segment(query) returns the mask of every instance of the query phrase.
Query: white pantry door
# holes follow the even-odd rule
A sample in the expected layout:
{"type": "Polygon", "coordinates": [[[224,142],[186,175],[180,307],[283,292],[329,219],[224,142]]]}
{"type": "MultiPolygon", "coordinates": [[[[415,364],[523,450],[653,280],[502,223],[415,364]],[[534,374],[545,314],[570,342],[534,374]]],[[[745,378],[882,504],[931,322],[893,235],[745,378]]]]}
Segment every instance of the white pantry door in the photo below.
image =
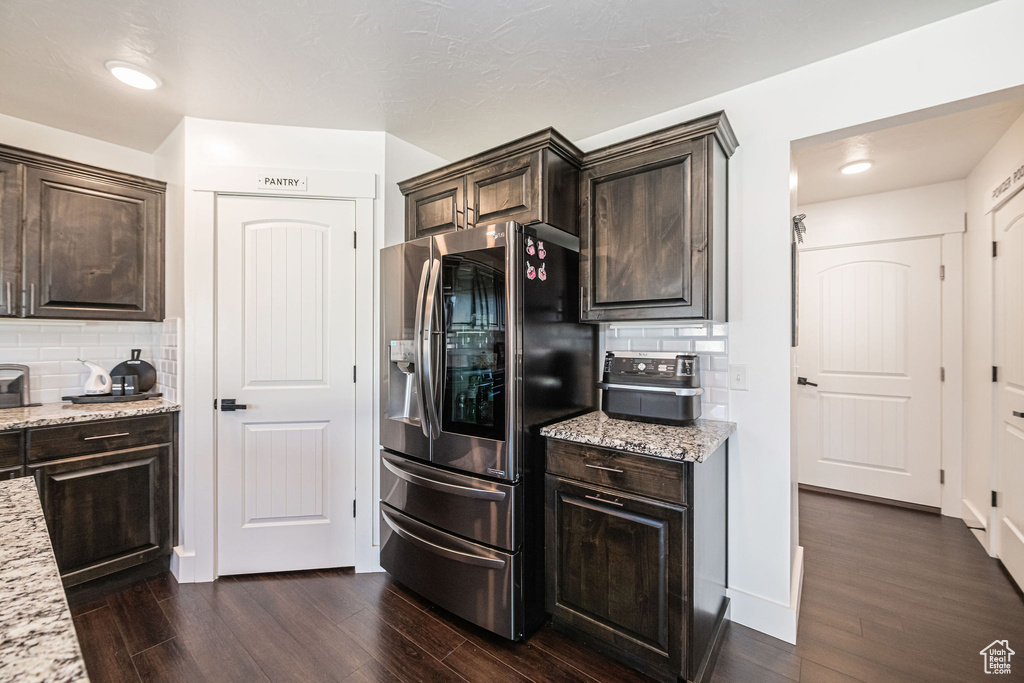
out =
{"type": "Polygon", "coordinates": [[[805,251],[800,253],[800,345],[797,350],[798,374],[819,385],[796,387],[798,477],[799,483],[936,507],[941,505],[941,325],[940,238],[933,238],[805,251]]]}
{"type": "Polygon", "coordinates": [[[355,270],[353,241],[356,205],[354,201],[222,196],[217,199],[217,277],[218,511],[218,573],[225,575],[354,565],[354,460],[355,270]],[[223,411],[225,398],[247,406],[246,410],[223,411]]]}
{"type": "Polygon", "coordinates": [[[997,210],[994,221],[997,256],[995,260],[995,308],[994,312],[995,334],[995,361],[997,366],[996,431],[996,459],[994,489],[998,494],[998,506],[994,511],[995,523],[998,527],[995,552],[1019,586],[1024,586],[1024,192],[1020,192],[997,210]]]}

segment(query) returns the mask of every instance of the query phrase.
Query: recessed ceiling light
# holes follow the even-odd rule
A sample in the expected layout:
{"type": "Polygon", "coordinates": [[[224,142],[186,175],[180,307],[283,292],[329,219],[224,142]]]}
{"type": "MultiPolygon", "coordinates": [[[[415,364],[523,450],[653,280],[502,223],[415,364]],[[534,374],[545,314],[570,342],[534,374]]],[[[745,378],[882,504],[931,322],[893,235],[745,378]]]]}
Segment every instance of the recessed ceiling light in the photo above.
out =
{"type": "Polygon", "coordinates": [[[147,90],[152,90],[161,86],[162,82],[160,78],[144,69],[129,63],[118,61],[108,61],[105,65],[114,77],[126,84],[136,88],[147,90]]]}
{"type": "Polygon", "coordinates": [[[859,161],[845,165],[841,168],[841,172],[848,175],[857,174],[865,171],[872,167],[872,162],[868,161],[859,161]]]}

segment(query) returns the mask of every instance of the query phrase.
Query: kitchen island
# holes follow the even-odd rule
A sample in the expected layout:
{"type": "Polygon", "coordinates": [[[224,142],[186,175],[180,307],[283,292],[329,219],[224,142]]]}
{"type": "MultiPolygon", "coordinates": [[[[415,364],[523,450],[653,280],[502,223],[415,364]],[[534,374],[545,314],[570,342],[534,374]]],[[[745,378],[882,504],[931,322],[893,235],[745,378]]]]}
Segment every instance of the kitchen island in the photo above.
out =
{"type": "Polygon", "coordinates": [[[699,420],[682,427],[613,419],[600,412],[594,412],[542,428],[546,442],[545,507],[545,544],[546,606],[554,626],[662,681],[710,681],[728,610],[726,583],[728,439],[737,426],[725,421],[699,420]]]}
{"type": "Polygon", "coordinates": [[[85,667],[33,479],[21,478],[0,482],[0,635],[0,679],[15,681],[88,681],[85,667]]]}

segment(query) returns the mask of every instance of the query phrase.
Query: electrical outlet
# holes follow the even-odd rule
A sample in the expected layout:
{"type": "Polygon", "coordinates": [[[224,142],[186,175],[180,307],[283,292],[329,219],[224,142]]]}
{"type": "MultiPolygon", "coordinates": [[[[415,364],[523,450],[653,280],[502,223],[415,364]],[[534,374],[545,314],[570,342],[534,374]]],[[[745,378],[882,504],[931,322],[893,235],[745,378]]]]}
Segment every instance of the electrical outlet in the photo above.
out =
{"type": "Polygon", "coordinates": [[[731,390],[748,391],[748,385],[747,364],[735,364],[729,366],[729,387],[731,390]]]}

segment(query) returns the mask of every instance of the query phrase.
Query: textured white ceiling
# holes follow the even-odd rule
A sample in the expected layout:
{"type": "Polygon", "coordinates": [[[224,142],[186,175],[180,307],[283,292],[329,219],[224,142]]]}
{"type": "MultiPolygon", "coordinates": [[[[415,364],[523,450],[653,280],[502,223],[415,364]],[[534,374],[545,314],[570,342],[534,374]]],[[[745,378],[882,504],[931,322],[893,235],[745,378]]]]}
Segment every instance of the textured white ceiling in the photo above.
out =
{"type": "Polygon", "coordinates": [[[385,130],[451,159],[552,124],[575,140],[715,94],[986,4],[986,0],[619,0],[5,0],[0,5],[0,112],[148,151],[155,148],[183,115],[239,121],[353,129],[385,130]],[[165,86],[154,92],[135,91],[113,80],[102,66],[110,58],[139,63],[162,76],[165,86]]]}
{"type": "Polygon", "coordinates": [[[915,187],[965,178],[1013,123],[1024,114],[1024,98],[1010,100],[905,124],[883,128],[794,150],[793,158],[797,173],[797,198],[800,205],[915,187]],[[862,173],[848,176],[840,173],[842,165],[866,158],[873,162],[872,168],[862,173]]]}

